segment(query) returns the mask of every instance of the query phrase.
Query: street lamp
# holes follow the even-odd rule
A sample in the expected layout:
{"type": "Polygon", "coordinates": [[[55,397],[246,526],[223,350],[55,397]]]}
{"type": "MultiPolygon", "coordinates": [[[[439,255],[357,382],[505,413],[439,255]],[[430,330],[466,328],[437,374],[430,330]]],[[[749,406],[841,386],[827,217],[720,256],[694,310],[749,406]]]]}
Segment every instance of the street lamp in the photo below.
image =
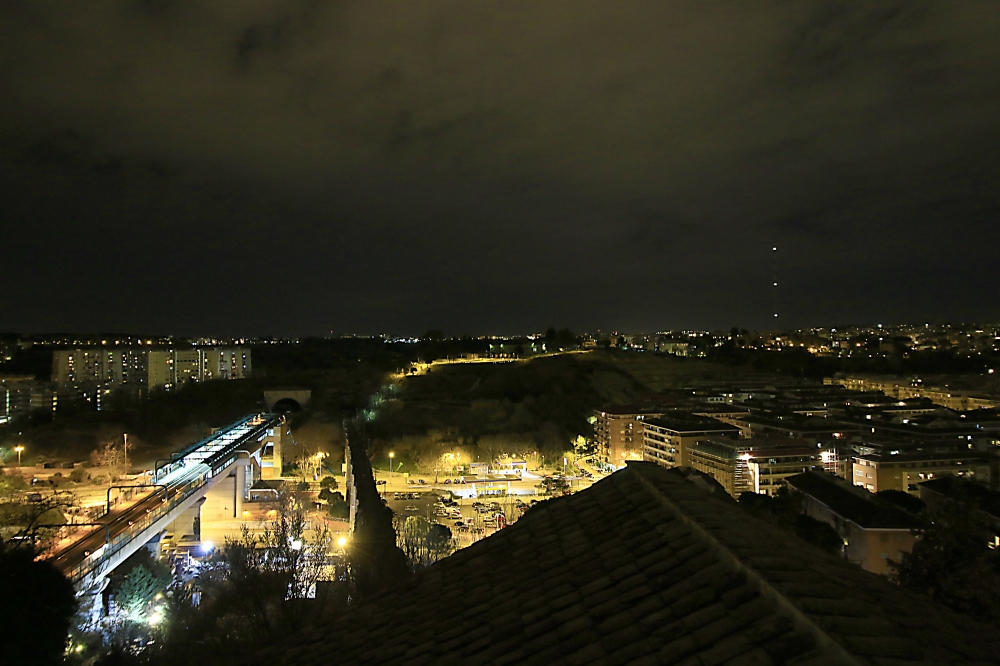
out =
{"type": "Polygon", "coordinates": [[[390,479],[392,478],[393,472],[393,464],[394,452],[389,452],[388,457],[389,455],[390,463],[390,479]]]}
{"type": "Polygon", "coordinates": [[[15,451],[18,455],[18,466],[20,469],[21,465],[21,455],[25,448],[23,445],[19,445],[14,448],[15,451]]]}

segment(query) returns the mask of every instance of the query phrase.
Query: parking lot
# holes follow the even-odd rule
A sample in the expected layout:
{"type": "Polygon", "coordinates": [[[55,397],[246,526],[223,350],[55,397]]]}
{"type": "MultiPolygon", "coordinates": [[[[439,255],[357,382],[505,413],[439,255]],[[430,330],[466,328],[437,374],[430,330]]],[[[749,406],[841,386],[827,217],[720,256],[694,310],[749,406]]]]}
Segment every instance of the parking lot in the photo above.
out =
{"type": "Polygon", "coordinates": [[[412,488],[406,490],[384,493],[389,506],[397,516],[421,516],[430,519],[433,515],[433,504],[438,497],[438,493],[429,488],[417,490],[412,488]]]}

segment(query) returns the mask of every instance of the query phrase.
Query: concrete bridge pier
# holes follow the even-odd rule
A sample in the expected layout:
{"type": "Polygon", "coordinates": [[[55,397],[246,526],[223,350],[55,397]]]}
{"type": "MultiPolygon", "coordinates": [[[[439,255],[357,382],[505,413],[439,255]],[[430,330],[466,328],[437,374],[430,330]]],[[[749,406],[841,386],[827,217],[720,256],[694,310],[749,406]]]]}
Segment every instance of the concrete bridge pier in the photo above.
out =
{"type": "Polygon", "coordinates": [[[201,510],[202,506],[205,502],[205,498],[201,498],[190,507],[181,513],[167,528],[166,532],[171,533],[175,544],[179,543],[180,539],[187,535],[193,536],[195,541],[200,541],[201,527],[201,510]]]}
{"type": "MultiPolygon", "coordinates": [[[[238,519],[242,517],[243,507],[243,503],[247,495],[247,473],[252,471],[252,467],[248,464],[237,464],[234,470],[234,518],[238,519]]],[[[249,463],[249,460],[245,462],[249,463]]]]}
{"type": "Polygon", "coordinates": [[[243,507],[244,501],[248,499],[249,488],[253,485],[254,479],[258,472],[253,457],[239,458],[234,464],[226,477],[219,480],[206,494],[206,501],[203,511],[204,519],[209,522],[217,522],[237,520],[242,518],[243,507]]]}

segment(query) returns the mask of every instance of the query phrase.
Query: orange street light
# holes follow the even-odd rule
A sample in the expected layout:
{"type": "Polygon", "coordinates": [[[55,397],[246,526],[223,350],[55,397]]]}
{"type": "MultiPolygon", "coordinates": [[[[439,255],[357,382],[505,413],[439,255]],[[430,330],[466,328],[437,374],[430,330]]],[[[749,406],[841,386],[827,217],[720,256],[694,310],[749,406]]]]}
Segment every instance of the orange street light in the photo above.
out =
{"type": "Polygon", "coordinates": [[[21,465],[21,455],[24,450],[25,450],[25,446],[19,445],[14,448],[15,451],[18,455],[18,466],[20,469],[21,465]]]}

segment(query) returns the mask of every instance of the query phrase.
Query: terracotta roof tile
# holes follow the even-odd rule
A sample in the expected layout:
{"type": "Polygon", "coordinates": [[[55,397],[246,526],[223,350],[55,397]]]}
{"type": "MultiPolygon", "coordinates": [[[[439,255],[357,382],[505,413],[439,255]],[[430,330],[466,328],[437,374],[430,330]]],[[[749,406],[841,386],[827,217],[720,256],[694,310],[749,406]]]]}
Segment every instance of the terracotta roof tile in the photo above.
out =
{"type": "Polygon", "coordinates": [[[732,499],[689,482],[684,471],[669,471],[640,462],[575,495],[540,503],[513,525],[414,576],[410,582],[353,606],[327,625],[307,630],[259,656],[260,665],[345,663],[456,664],[681,664],[745,666],[845,664],[891,665],[995,663],[1000,645],[994,633],[805,543],[745,513],[732,499]]]}

